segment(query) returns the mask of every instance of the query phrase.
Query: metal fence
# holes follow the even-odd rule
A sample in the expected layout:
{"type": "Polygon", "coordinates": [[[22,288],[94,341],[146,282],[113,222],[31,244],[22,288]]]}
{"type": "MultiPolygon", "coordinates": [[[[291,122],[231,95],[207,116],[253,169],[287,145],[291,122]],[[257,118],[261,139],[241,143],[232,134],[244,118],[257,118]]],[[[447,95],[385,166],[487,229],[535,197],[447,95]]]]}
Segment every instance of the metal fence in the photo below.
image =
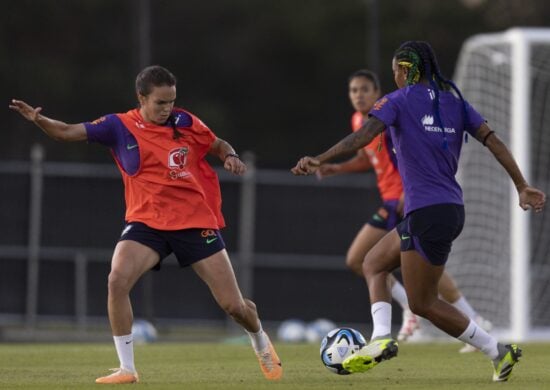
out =
{"type": "MultiPolygon", "coordinates": [[[[228,225],[223,233],[243,294],[256,300],[263,319],[277,321],[292,317],[307,319],[327,317],[340,322],[367,322],[369,318],[368,293],[363,281],[344,268],[344,255],[355,233],[379,204],[374,176],[370,174],[340,176],[319,181],[312,177],[295,177],[287,171],[257,169],[251,152],[242,155],[249,168],[243,177],[232,176],[222,169],[217,169],[223,193],[223,209],[228,225]],[[346,305],[340,303],[345,295],[346,305]]],[[[0,324],[13,323],[24,324],[32,328],[43,319],[54,317],[71,321],[84,330],[91,320],[106,318],[107,278],[111,254],[123,224],[123,192],[120,175],[113,164],[62,163],[45,161],[42,147],[38,144],[32,148],[30,161],[0,162],[1,193],[0,216],[3,222],[0,237],[0,324]]],[[[172,320],[225,321],[225,316],[218,308],[205,287],[192,272],[176,273],[177,263],[168,259],[160,272],[152,272],[140,281],[132,296],[136,315],[172,320]]]]}

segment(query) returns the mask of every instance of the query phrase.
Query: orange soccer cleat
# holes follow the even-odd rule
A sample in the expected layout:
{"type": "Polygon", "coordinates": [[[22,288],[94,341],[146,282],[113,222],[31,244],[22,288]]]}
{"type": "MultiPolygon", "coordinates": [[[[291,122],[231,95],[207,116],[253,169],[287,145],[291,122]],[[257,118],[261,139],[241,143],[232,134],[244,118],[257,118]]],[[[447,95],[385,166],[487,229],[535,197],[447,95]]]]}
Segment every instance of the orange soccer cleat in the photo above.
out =
{"type": "Polygon", "coordinates": [[[266,379],[271,380],[278,380],[282,378],[283,372],[281,361],[278,356],[268,336],[266,335],[268,341],[268,345],[264,350],[260,352],[256,352],[257,357],[262,371],[266,379]]]}
{"type": "Polygon", "coordinates": [[[120,368],[109,369],[114,372],[107,376],[101,377],[96,379],[94,383],[103,384],[128,384],[135,383],[139,382],[139,378],[137,372],[131,372],[127,370],[120,368]]]}

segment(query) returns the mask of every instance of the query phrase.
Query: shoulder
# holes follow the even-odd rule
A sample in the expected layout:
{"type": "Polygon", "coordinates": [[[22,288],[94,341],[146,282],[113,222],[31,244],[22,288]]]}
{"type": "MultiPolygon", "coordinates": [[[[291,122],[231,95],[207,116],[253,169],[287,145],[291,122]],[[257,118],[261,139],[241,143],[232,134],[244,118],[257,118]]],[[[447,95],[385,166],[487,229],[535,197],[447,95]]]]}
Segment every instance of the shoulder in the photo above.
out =
{"type": "Polygon", "coordinates": [[[199,121],[198,117],[197,117],[186,110],[176,107],[172,110],[172,114],[174,118],[175,123],[178,128],[188,128],[192,127],[195,122],[199,121]]]}
{"type": "Polygon", "coordinates": [[[178,107],[174,107],[172,113],[177,127],[184,129],[188,133],[193,134],[200,139],[206,139],[206,141],[200,141],[202,142],[211,143],[216,138],[214,134],[210,128],[198,117],[190,112],[184,109],[178,107]]]}

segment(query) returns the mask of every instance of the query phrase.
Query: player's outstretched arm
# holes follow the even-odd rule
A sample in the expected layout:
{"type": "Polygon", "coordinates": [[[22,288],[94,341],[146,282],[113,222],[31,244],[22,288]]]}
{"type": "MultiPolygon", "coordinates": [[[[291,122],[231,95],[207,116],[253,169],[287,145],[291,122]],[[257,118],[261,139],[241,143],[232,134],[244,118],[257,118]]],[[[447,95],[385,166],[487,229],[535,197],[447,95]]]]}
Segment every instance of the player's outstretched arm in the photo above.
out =
{"type": "Polygon", "coordinates": [[[475,137],[486,146],[504,168],[511,178],[515,185],[519,196],[519,205],[525,210],[533,208],[537,212],[542,211],[545,204],[546,197],[545,193],[529,185],[522,174],[513,156],[506,146],[494,132],[489,127],[486,123],[483,123],[478,130],[475,137]]]}
{"type": "Polygon", "coordinates": [[[316,174],[319,179],[322,179],[329,176],[348,173],[362,172],[371,169],[372,165],[364,150],[360,148],[355,156],[348,160],[341,163],[331,164],[324,164],[317,170],[316,174]]]}
{"type": "Polygon", "coordinates": [[[229,143],[224,140],[220,138],[216,138],[211,147],[209,153],[214,155],[218,157],[223,163],[226,170],[232,173],[237,175],[241,175],[245,173],[247,168],[243,161],[239,157],[236,153],[234,149],[229,143]]]}
{"type": "Polygon", "coordinates": [[[315,157],[311,157],[307,156],[300,159],[295,167],[290,170],[294,175],[307,175],[315,173],[321,165],[339,156],[349,154],[358,150],[372,141],[376,135],[380,134],[385,129],[386,125],[376,117],[370,117],[360,129],[344,138],[332,147],[323,153],[315,157]]]}
{"type": "Polygon", "coordinates": [[[50,137],[59,141],[85,141],[87,138],[87,133],[84,124],[68,124],[64,122],[48,118],[40,113],[42,109],[40,106],[35,108],[20,100],[12,99],[9,108],[19,113],[26,119],[39,127],[50,137]]]}

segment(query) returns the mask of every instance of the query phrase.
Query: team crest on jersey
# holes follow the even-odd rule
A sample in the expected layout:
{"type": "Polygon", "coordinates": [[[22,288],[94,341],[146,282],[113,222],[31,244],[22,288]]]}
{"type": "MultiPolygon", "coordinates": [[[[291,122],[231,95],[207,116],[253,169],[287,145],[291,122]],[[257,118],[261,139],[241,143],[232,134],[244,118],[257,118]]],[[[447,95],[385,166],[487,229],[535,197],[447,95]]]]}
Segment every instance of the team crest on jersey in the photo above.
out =
{"type": "Polygon", "coordinates": [[[91,122],[92,125],[96,125],[100,123],[105,121],[106,119],[106,117],[104,116],[101,117],[91,122]]]}
{"type": "Polygon", "coordinates": [[[187,157],[190,149],[186,146],[173,149],[169,152],[168,161],[168,166],[170,169],[170,177],[173,179],[183,178],[189,175],[189,172],[186,171],[185,168],[187,161],[187,157]]]}
{"type": "Polygon", "coordinates": [[[386,97],[382,97],[384,98],[380,99],[374,104],[373,109],[373,110],[377,111],[379,110],[387,103],[388,99],[386,97]]]}

